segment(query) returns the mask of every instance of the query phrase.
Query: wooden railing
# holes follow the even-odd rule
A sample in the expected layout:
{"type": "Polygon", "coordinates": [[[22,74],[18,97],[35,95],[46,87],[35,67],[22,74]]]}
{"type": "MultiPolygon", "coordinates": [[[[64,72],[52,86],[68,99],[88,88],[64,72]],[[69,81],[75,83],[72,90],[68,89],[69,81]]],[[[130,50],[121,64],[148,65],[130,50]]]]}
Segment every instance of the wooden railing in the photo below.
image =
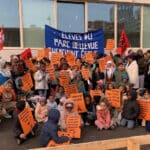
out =
{"type": "Polygon", "coordinates": [[[140,146],[143,145],[150,144],[150,135],[145,135],[141,136],[137,136],[125,138],[114,139],[101,141],[90,142],[88,143],[72,144],[64,146],[51,147],[43,148],[31,149],[34,150],[106,150],[122,148],[127,148],[129,150],[140,150],[140,146]]]}

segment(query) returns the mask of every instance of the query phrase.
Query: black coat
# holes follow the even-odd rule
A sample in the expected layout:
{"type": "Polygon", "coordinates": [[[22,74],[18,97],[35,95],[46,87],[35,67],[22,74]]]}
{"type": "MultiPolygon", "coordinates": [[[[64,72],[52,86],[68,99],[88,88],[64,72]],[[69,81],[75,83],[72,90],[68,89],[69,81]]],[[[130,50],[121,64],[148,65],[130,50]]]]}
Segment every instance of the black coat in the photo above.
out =
{"type": "Polygon", "coordinates": [[[137,118],[139,114],[139,110],[140,112],[139,106],[136,100],[131,101],[133,100],[126,100],[123,107],[122,118],[128,119],[129,120],[133,120],[137,119],[137,118]]]}
{"type": "Polygon", "coordinates": [[[68,141],[69,139],[69,138],[64,136],[62,137],[58,137],[58,133],[57,135],[58,129],[58,124],[57,126],[60,116],[60,115],[59,111],[55,109],[51,109],[48,113],[48,121],[44,123],[44,124],[41,131],[40,138],[40,145],[43,147],[47,146],[50,140],[54,140],[55,142],[59,144],[59,143],[63,143],[68,141]]]}

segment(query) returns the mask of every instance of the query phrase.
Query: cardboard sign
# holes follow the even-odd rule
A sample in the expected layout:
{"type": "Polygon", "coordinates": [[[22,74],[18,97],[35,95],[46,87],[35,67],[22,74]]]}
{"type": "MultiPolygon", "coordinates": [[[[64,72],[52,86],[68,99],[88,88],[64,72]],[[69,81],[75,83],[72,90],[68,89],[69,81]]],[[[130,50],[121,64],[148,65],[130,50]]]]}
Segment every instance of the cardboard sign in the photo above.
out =
{"type": "Polygon", "coordinates": [[[92,98],[92,102],[94,100],[94,96],[101,96],[102,91],[100,90],[90,90],[90,95],[92,98]]]}
{"type": "Polygon", "coordinates": [[[99,59],[98,63],[99,61],[99,67],[100,71],[104,71],[106,67],[106,64],[105,59],[99,59]]]}
{"type": "Polygon", "coordinates": [[[94,60],[93,53],[91,52],[89,52],[84,55],[84,60],[89,63],[92,64],[94,64],[95,61],[94,60]]]}
{"type": "Polygon", "coordinates": [[[114,49],[115,43],[114,39],[107,39],[106,44],[106,50],[110,50],[110,51],[114,49]]]}
{"type": "Polygon", "coordinates": [[[112,106],[116,108],[120,108],[121,106],[121,93],[119,89],[114,89],[110,90],[106,90],[105,94],[108,99],[108,100],[111,105],[112,106]]]}
{"type": "Polygon", "coordinates": [[[28,107],[24,109],[18,116],[22,129],[25,135],[28,135],[32,130],[35,125],[35,122],[33,117],[32,112],[30,108],[31,107],[28,107]]]}
{"type": "Polygon", "coordinates": [[[49,54],[50,50],[49,48],[45,48],[43,49],[39,49],[37,53],[37,60],[39,61],[44,58],[49,58],[49,54]]]}
{"type": "Polygon", "coordinates": [[[150,121],[150,99],[148,100],[138,100],[138,103],[140,107],[140,114],[138,118],[141,119],[147,120],[150,121]]]}
{"type": "Polygon", "coordinates": [[[66,130],[67,132],[71,132],[73,134],[73,138],[80,138],[81,136],[81,128],[80,130],[81,123],[81,119],[79,115],[69,115],[68,117],[67,115],[66,122],[66,130]]]}
{"type": "Polygon", "coordinates": [[[22,84],[23,84],[22,88],[24,91],[28,91],[31,90],[32,86],[33,88],[33,82],[31,76],[31,74],[30,73],[26,73],[25,75],[21,77],[22,84]]]}
{"type": "Polygon", "coordinates": [[[51,57],[50,61],[51,59],[51,64],[54,64],[52,65],[57,64],[59,65],[60,64],[60,60],[63,56],[64,55],[60,52],[58,53],[53,53],[52,52],[51,57]]]}
{"type": "Polygon", "coordinates": [[[68,71],[64,70],[63,70],[59,72],[59,84],[62,86],[68,85],[70,81],[70,76],[68,71]]]}
{"type": "Polygon", "coordinates": [[[70,67],[71,65],[71,67],[76,65],[76,56],[70,51],[68,51],[65,56],[67,61],[69,65],[70,67]]]}
{"type": "Polygon", "coordinates": [[[53,147],[58,146],[69,145],[70,143],[70,141],[68,141],[64,143],[58,144],[53,140],[52,140],[48,143],[47,147],[53,147]]]}
{"type": "Polygon", "coordinates": [[[34,73],[36,71],[36,67],[35,66],[29,58],[28,60],[24,60],[25,63],[29,70],[33,71],[34,73]]]}
{"type": "Polygon", "coordinates": [[[52,80],[56,80],[55,71],[54,67],[52,66],[54,65],[48,65],[50,66],[46,66],[46,71],[49,72],[50,78],[52,80]]]}
{"type": "Polygon", "coordinates": [[[78,89],[76,84],[68,84],[70,85],[65,85],[64,87],[65,93],[67,98],[69,98],[72,93],[78,93],[78,89]]]}
{"type": "Polygon", "coordinates": [[[91,73],[89,69],[90,68],[83,68],[81,71],[81,72],[83,79],[87,80],[92,77],[91,73]]]}
{"type": "Polygon", "coordinates": [[[24,60],[26,60],[32,58],[32,56],[31,49],[29,47],[28,49],[24,49],[26,50],[24,51],[20,54],[20,57],[24,60]]]}
{"type": "Polygon", "coordinates": [[[75,110],[79,113],[87,112],[84,100],[83,93],[72,93],[74,94],[70,94],[70,99],[74,101],[75,103],[75,110]]]}

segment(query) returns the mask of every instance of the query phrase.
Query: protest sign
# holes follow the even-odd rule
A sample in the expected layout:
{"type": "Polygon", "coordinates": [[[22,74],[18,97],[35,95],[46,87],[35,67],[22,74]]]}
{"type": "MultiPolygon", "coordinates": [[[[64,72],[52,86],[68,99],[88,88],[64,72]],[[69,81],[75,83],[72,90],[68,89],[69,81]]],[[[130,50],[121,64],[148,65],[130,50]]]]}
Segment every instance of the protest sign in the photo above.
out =
{"type": "Polygon", "coordinates": [[[148,100],[138,100],[138,102],[140,109],[140,114],[138,118],[141,119],[147,120],[150,121],[150,99],[148,100]]]}
{"type": "Polygon", "coordinates": [[[25,75],[21,77],[22,85],[23,83],[22,89],[25,91],[29,91],[33,86],[33,82],[31,76],[31,74],[30,73],[26,73],[25,75]]]}
{"type": "Polygon", "coordinates": [[[89,68],[82,68],[81,72],[83,79],[87,80],[92,77],[91,73],[89,68]]]}
{"type": "Polygon", "coordinates": [[[78,93],[78,91],[77,84],[69,84],[64,86],[65,93],[67,98],[69,98],[72,93],[78,93]]]}
{"type": "Polygon", "coordinates": [[[107,39],[106,44],[106,50],[110,50],[110,51],[114,49],[115,43],[114,39],[107,39]]]}
{"type": "Polygon", "coordinates": [[[24,109],[18,116],[22,129],[25,135],[28,135],[32,130],[35,125],[35,122],[33,117],[32,112],[30,107],[28,107],[24,109]]]}
{"type": "Polygon", "coordinates": [[[99,61],[99,67],[100,71],[104,71],[106,67],[106,63],[104,59],[99,59],[98,63],[99,61]]]}
{"type": "Polygon", "coordinates": [[[92,102],[94,100],[94,96],[101,96],[102,91],[100,90],[90,90],[90,95],[92,98],[92,102]]]}
{"type": "Polygon", "coordinates": [[[33,71],[34,73],[36,71],[36,67],[35,66],[30,59],[28,59],[24,60],[24,61],[29,70],[33,71]]]}
{"type": "Polygon", "coordinates": [[[20,55],[20,57],[24,60],[26,60],[32,58],[32,56],[31,49],[29,48],[27,49],[25,49],[20,55]]]}
{"type": "Polygon", "coordinates": [[[61,86],[64,86],[69,84],[70,82],[70,76],[68,71],[64,70],[63,70],[59,72],[59,82],[61,86]]]}
{"type": "Polygon", "coordinates": [[[51,81],[52,80],[56,80],[55,71],[54,67],[52,66],[54,65],[49,65],[47,66],[46,67],[46,71],[49,73],[51,81]]]}
{"type": "Polygon", "coordinates": [[[69,51],[71,50],[75,55],[78,58],[82,58],[83,55],[88,52],[102,53],[103,55],[104,51],[104,33],[102,29],[96,30],[98,31],[83,33],[73,33],[60,31],[48,26],[49,25],[45,25],[45,47],[49,47],[50,48],[52,53],[55,52],[63,52],[63,54],[65,54],[69,51]]]}
{"type": "Polygon", "coordinates": [[[84,57],[85,62],[87,62],[91,64],[94,64],[94,60],[95,62],[94,57],[92,52],[89,52],[85,54],[84,57]]]}
{"type": "Polygon", "coordinates": [[[66,59],[69,65],[70,67],[71,65],[71,67],[76,65],[76,56],[70,51],[68,51],[65,56],[66,59]]]}
{"type": "Polygon", "coordinates": [[[50,50],[49,48],[45,48],[43,49],[39,49],[37,53],[37,60],[39,61],[44,58],[49,58],[49,54],[50,50]]]}
{"type": "Polygon", "coordinates": [[[70,99],[74,101],[75,103],[75,110],[80,113],[87,112],[84,100],[83,93],[74,93],[70,94],[70,99]]]}
{"type": "Polygon", "coordinates": [[[48,147],[53,147],[58,146],[69,145],[70,144],[70,140],[64,143],[57,144],[54,140],[50,140],[50,141],[47,146],[48,147]]]}
{"type": "Polygon", "coordinates": [[[50,57],[51,63],[52,65],[56,64],[59,65],[60,64],[60,60],[63,56],[64,55],[60,52],[58,53],[52,53],[51,55],[51,59],[50,57]]]}
{"type": "Polygon", "coordinates": [[[105,94],[108,99],[108,101],[111,105],[112,106],[116,108],[120,108],[121,106],[121,91],[118,89],[114,89],[110,90],[106,90],[105,94]]]}
{"type": "Polygon", "coordinates": [[[70,131],[72,135],[73,133],[73,137],[71,138],[80,138],[81,136],[81,128],[80,130],[81,123],[81,119],[79,115],[69,115],[68,117],[67,115],[66,122],[66,131],[70,133],[70,131]]]}

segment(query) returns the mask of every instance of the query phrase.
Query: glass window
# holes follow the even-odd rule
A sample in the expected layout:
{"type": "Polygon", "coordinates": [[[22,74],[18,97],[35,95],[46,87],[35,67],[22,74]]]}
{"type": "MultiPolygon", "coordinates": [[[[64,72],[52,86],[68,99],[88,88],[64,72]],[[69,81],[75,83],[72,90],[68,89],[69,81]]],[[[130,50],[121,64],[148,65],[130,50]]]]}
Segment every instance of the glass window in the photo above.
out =
{"type": "Polygon", "coordinates": [[[114,38],[114,5],[112,4],[96,3],[88,3],[88,30],[91,31],[96,30],[102,28],[104,30],[104,34],[105,40],[106,42],[106,39],[110,38],[114,38]]]}
{"type": "Polygon", "coordinates": [[[54,26],[54,20],[53,9],[53,0],[23,0],[23,23],[24,47],[44,47],[45,45],[44,36],[44,32],[45,24],[52,26],[54,26]]]}
{"type": "Polygon", "coordinates": [[[0,17],[0,28],[3,24],[4,25],[5,31],[4,30],[5,36],[5,41],[4,46],[11,47],[16,47],[20,46],[20,37],[19,24],[18,5],[18,0],[1,0],[0,7],[0,12],[1,10],[0,17]]]}
{"type": "Polygon", "coordinates": [[[118,20],[118,42],[120,37],[121,31],[124,28],[126,32],[128,37],[131,44],[131,47],[140,47],[140,27],[141,23],[140,6],[126,5],[118,5],[118,10],[117,8],[118,14],[117,12],[118,16],[117,18],[118,20]]]}
{"type": "Polygon", "coordinates": [[[144,28],[143,35],[143,47],[145,48],[149,48],[150,46],[150,39],[149,41],[150,37],[150,18],[149,20],[150,16],[150,7],[146,6],[144,8],[144,25],[143,30],[144,28]]]}
{"type": "Polygon", "coordinates": [[[85,31],[84,16],[84,3],[72,3],[58,2],[58,29],[66,32],[80,32],[80,33],[85,31]]]}

